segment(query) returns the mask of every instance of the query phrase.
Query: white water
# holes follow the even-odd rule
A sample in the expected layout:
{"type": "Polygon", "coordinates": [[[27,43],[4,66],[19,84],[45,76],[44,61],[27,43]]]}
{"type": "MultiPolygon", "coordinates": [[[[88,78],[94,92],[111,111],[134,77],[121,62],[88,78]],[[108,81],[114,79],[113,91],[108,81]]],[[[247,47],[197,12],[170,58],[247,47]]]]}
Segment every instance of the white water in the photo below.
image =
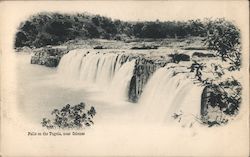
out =
{"type": "Polygon", "coordinates": [[[122,65],[122,67],[118,70],[113,79],[111,83],[109,91],[113,98],[124,100],[127,100],[128,96],[128,91],[131,79],[133,75],[133,72],[135,64],[135,60],[134,60],[127,62],[122,65]]]}
{"type": "MultiPolygon", "coordinates": [[[[91,85],[96,87],[100,90],[106,91],[105,96],[107,99],[111,97],[120,100],[127,100],[128,96],[128,89],[135,65],[135,61],[126,62],[122,66],[121,61],[122,54],[116,53],[93,52],[89,52],[85,50],[73,50],[68,53],[62,57],[61,61],[58,67],[58,76],[65,81],[72,82],[76,82],[74,81],[81,82],[82,86],[91,85]]],[[[101,97],[104,98],[104,96],[101,97]]]]}
{"type": "MultiPolygon", "coordinates": [[[[151,121],[157,123],[168,123],[173,120],[173,113],[182,114],[182,120],[184,123],[192,122],[197,117],[199,117],[200,111],[202,88],[194,84],[192,80],[185,74],[178,74],[174,76],[173,72],[179,70],[171,68],[171,64],[156,71],[146,85],[144,89],[138,104],[139,118],[145,121],[151,121]]],[[[106,100],[113,101],[128,101],[128,90],[133,73],[135,64],[135,60],[125,62],[122,66],[121,59],[122,54],[116,53],[92,52],[94,51],[89,52],[85,50],[73,50],[63,56],[58,68],[58,73],[61,78],[67,79],[71,82],[79,81],[81,85],[91,84],[98,87],[101,90],[105,91],[105,93],[97,95],[95,94],[88,97],[100,101],[106,100]]]]}
{"type": "Polygon", "coordinates": [[[186,123],[191,122],[196,118],[194,117],[199,117],[201,100],[201,95],[203,88],[198,86],[194,84],[190,78],[187,78],[187,75],[181,73],[174,76],[173,73],[173,69],[168,69],[166,66],[157,70],[150,79],[147,83],[139,102],[140,107],[139,111],[141,116],[143,120],[147,121],[151,121],[157,123],[162,123],[168,121],[168,122],[173,121],[173,117],[172,117],[174,113],[180,114],[181,113],[183,114],[182,118],[182,122],[186,123]]]}

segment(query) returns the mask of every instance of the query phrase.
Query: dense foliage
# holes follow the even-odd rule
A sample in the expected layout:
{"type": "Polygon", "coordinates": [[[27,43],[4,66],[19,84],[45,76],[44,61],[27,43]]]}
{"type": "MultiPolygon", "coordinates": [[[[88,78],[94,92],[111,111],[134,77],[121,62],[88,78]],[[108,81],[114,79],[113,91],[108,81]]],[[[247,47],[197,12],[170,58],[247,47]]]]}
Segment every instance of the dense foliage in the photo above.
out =
{"type": "Polygon", "coordinates": [[[217,19],[212,24],[208,22],[206,30],[208,31],[208,35],[206,39],[206,44],[213,50],[214,50],[217,56],[221,57],[221,62],[209,63],[202,63],[194,62],[191,67],[191,71],[195,73],[195,76],[200,83],[210,89],[209,95],[207,99],[208,106],[206,114],[202,116],[202,121],[210,126],[223,124],[228,122],[228,117],[236,115],[238,113],[241,101],[241,96],[242,86],[240,82],[232,76],[228,74],[232,71],[239,71],[241,67],[241,53],[240,34],[240,30],[234,25],[230,22],[226,21],[222,19],[217,19]],[[208,73],[213,75],[207,76],[208,73]]]}
{"type": "Polygon", "coordinates": [[[217,55],[221,57],[222,61],[229,61],[231,65],[232,66],[228,69],[231,71],[240,69],[241,61],[241,55],[240,34],[240,30],[232,23],[228,21],[226,21],[222,19],[218,19],[212,22],[210,20],[206,26],[206,30],[208,31],[208,34],[206,42],[209,48],[213,50],[217,53],[217,55]]]}
{"type": "Polygon", "coordinates": [[[57,128],[81,128],[88,127],[94,124],[93,119],[94,115],[95,117],[96,111],[95,109],[92,105],[89,110],[86,110],[86,106],[85,103],[80,102],[82,103],[72,106],[71,106],[68,104],[61,109],[54,109],[51,113],[52,117],[53,116],[55,117],[53,119],[43,118],[42,122],[42,126],[48,128],[48,129],[57,128]]]}
{"type": "Polygon", "coordinates": [[[200,20],[178,21],[170,21],[162,22],[158,20],[149,22],[126,22],[119,20],[113,20],[110,18],[98,15],[92,15],[84,13],[82,14],[69,14],[49,13],[40,13],[30,17],[29,19],[25,21],[19,26],[16,36],[15,47],[21,47],[25,46],[34,47],[40,47],[48,45],[57,45],[69,40],[78,38],[82,39],[91,38],[112,39],[121,40],[135,38],[181,38],[189,36],[206,36],[207,32],[204,28],[206,28],[206,23],[200,20]]]}

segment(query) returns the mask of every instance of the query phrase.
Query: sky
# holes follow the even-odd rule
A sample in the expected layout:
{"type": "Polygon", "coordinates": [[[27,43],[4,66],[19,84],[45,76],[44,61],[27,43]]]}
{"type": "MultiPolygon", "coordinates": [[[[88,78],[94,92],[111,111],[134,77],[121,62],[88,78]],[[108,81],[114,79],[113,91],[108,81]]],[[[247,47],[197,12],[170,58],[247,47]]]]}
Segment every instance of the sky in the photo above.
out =
{"type": "Polygon", "coordinates": [[[237,1],[66,1],[62,2],[52,1],[37,1],[39,2],[30,1],[22,2],[20,1],[2,2],[3,9],[9,13],[14,13],[15,17],[24,18],[33,13],[44,11],[76,12],[88,12],[94,14],[99,14],[110,17],[114,19],[119,19],[129,21],[135,21],[154,20],[158,19],[162,21],[171,20],[182,20],[202,18],[209,17],[224,17],[235,20],[236,19],[243,14],[244,8],[249,7],[246,5],[247,1],[237,1]]]}

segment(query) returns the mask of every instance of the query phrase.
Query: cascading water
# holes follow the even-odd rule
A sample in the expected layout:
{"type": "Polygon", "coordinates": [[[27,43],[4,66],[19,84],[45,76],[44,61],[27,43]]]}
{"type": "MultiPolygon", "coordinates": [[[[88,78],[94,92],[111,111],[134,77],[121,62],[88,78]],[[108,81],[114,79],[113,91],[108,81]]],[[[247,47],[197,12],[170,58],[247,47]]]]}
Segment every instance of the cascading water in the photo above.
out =
{"type": "Polygon", "coordinates": [[[139,102],[140,107],[139,112],[140,117],[144,120],[153,122],[160,123],[171,120],[174,113],[181,113],[183,121],[189,121],[194,119],[200,112],[200,108],[202,88],[194,84],[190,78],[187,78],[187,75],[181,73],[174,75],[173,70],[166,67],[157,70],[150,79],[145,88],[139,102]]]}
{"type": "Polygon", "coordinates": [[[75,79],[79,77],[79,70],[81,63],[82,57],[83,59],[84,55],[85,57],[87,52],[84,52],[79,49],[78,49],[70,51],[68,54],[67,54],[63,56],[58,66],[58,75],[61,77],[66,80],[70,80],[75,79]]]}
{"type": "Polygon", "coordinates": [[[133,72],[135,64],[135,60],[131,60],[133,61],[126,62],[116,73],[111,83],[110,89],[109,92],[113,97],[123,100],[126,100],[128,97],[128,90],[132,76],[133,76],[133,72]]]}
{"type": "Polygon", "coordinates": [[[123,54],[117,53],[91,52],[87,52],[83,50],[71,50],[68,54],[64,55],[58,67],[58,74],[64,79],[71,79],[72,82],[76,81],[86,85],[91,85],[98,86],[100,90],[105,90],[107,95],[112,95],[112,97],[118,99],[123,100],[127,100],[128,92],[128,88],[132,77],[135,64],[135,61],[129,61],[122,64],[121,58],[123,54]]]}
{"type": "MultiPolygon", "coordinates": [[[[139,117],[147,121],[151,121],[159,123],[172,119],[173,114],[181,112],[183,120],[194,119],[194,116],[199,115],[200,113],[201,94],[203,89],[197,85],[185,74],[180,73],[176,74],[173,73],[181,69],[179,68],[187,66],[181,66],[173,69],[173,64],[168,64],[167,66],[159,69],[154,73],[147,83],[145,87],[138,103],[139,117]]],[[[97,85],[102,90],[107,91],[103,96],[99,95],[92,95],[95,97],[102,98],[107,98],[111,100],[128,100],[128,90],[132,76],[133,76],[135,64],[135,60],[127,61],[122,64],[122,53],[88,52],[81,50],[74,50],[63,56],[58,68],[58,73],[64,78],[70,78],[82,82],[82,84],[90,84],[97,85]]]]}

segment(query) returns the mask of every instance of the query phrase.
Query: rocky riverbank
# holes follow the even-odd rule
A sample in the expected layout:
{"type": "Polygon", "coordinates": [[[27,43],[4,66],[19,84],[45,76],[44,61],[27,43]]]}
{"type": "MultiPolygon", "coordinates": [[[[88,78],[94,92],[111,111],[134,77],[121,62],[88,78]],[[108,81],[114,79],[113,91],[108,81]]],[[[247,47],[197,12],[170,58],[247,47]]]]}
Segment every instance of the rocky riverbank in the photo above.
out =
{"type": "Polygon", "coordinates": [[[68,51],[66,47],[46,47],[44,48],[38,49],[34,51],[34,55],[31,58],[31,64],[35,64],[44,65],[48,67],[57,67],[58,63],[59,65],[60,60],[64,54],[66,54],[68,51]]]}

